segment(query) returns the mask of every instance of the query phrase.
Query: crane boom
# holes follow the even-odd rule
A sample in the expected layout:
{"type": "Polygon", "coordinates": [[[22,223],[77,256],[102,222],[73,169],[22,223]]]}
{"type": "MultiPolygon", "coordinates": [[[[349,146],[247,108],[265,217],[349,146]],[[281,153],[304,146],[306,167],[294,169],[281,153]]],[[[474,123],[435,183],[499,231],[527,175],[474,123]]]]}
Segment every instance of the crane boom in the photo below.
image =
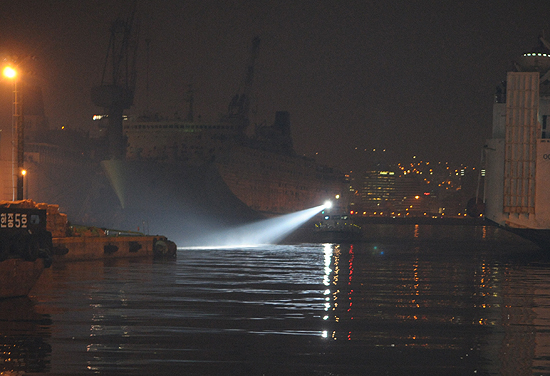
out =
{"type": "Polygon", "coordinates": [[[122,121],[124,110],[130,108],[133,104],[135,90],[137,49],[138,43],[139,25],[135,24],[136,1],[134,3],[130,15],[127,19],[119,17],[112,23],[110,30],[110,39],[100,85],[92,88],[91,93],[92,100],[95,105],[103,107],[108,116],[109,124],[108,128],[109,154],[110,159],[121,159],[124,154],[123,132],[122,121]]]}
{"type": "Polygon", "coordinates": [[[252,45],[250,50],[249,61],[246,69],[241,92],[236,94],[231,101],[228,108],[228,113],[224,120],[236,123],[238,126],[242,127],[242,131],[244,132],[248,125],[249,121],[250,98],[254,75],[255,63],[259,53],[260,37],[254,37],[252,41],[252,45]]]}

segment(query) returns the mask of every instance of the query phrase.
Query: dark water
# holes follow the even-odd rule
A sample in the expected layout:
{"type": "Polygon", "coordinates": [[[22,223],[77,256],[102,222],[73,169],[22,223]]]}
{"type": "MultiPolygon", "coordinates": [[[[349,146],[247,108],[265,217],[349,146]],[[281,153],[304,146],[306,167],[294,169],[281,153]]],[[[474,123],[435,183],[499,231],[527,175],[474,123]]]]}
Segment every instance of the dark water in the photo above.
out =
{"type": "Polygon", "coordinates": [[[460,226],[367,226],[366,242],[353,245],[300,244],[224,250],[180,250],[176,262],[120,261],[115,263],[85,262],[56,265],[46,271],[29,299],[17,299],[0,302],[1,370],[8,374],[40,373],[44,374],[189,375],[550,375],[550,258],[526,241],[489,227],[460,226]]]}

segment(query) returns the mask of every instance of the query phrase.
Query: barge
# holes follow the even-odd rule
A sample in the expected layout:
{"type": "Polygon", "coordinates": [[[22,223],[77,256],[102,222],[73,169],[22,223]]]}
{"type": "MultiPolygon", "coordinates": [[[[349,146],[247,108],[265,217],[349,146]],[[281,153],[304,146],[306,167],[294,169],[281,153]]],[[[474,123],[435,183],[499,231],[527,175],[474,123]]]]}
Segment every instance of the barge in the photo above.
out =
{"type": "Polygon", "coordinates": [[[24,296],[28,295],[45,268],[51,266],[52,237],[46,226],[47,217],[46,211],[40,209],[35,206],[29,207],[23,202],[13,201],[0,201],[0,299],[24,296]]]}
{"type": "Polygon", "coordinates": [[[70,261],[78,261],[121,258],[130,258],[147,257],[155,259],[176,259],[177,246],[164,236],[153,236],[141,234],[128,234],[116,231],[110,231],[98,228],[89,228],[86,232],[93,235],[70,236],[53,238],[53,258],[55,262],[70,261]]]}
{"type": "Polygon", "coordinates": [[[78,261],[123,258],[138,258],[142,257],[172,259],[176,258],[177,245],[162,235],[148,235],[138,232],[115,230],[111,230],[103,228],[71,225],[68,220],[66,214],[59,212],[59,205],[36,203],[32,200],[17,201],[18,210],[28,211],[37,210],[41,213],[40,219],[44,225],[44,230],[48,235],[40,235],[48,239],[50,262],[78,261]]]}

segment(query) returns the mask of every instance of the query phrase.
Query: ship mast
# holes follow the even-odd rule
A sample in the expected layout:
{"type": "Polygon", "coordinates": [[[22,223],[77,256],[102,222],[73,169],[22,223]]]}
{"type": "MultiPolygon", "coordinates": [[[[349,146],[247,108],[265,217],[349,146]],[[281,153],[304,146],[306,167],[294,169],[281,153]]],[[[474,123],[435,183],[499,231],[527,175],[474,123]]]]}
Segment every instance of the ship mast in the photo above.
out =
{"type": "Polygon", "coordinates": [[[194,107],[193,109],[194,101],[194,95],[195,91],[192,86],[193,85],[189,85],[188,91],[186,93],[186,101],[188,104],[188,112],[187,116],[185,120],[189,122],[193,122],[194,120],[194,107]]]}

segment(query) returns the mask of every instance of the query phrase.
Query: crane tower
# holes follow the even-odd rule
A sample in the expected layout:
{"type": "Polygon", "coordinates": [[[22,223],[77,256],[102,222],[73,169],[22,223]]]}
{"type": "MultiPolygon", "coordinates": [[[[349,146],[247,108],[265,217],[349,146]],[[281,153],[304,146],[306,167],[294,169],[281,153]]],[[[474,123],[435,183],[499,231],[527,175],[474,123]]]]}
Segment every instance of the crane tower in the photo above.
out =
{"type": "Polygon", "coordinates": [[[113,22],[110,31],[110,40],[100,85],[92,88],[91,93],[92,100],[95,105],[103,107],[108,117],[108,128],[107,133],[110,159],[122,159],[124,154],[124,142],[122,122],[123,118],[123,111],[130,108],[133,104],[135,88],[136,72],[136,57],[138,42],[139,27],[134,25],[135,3],[130,16],[126,19],[119,17],[113,22]]]}

